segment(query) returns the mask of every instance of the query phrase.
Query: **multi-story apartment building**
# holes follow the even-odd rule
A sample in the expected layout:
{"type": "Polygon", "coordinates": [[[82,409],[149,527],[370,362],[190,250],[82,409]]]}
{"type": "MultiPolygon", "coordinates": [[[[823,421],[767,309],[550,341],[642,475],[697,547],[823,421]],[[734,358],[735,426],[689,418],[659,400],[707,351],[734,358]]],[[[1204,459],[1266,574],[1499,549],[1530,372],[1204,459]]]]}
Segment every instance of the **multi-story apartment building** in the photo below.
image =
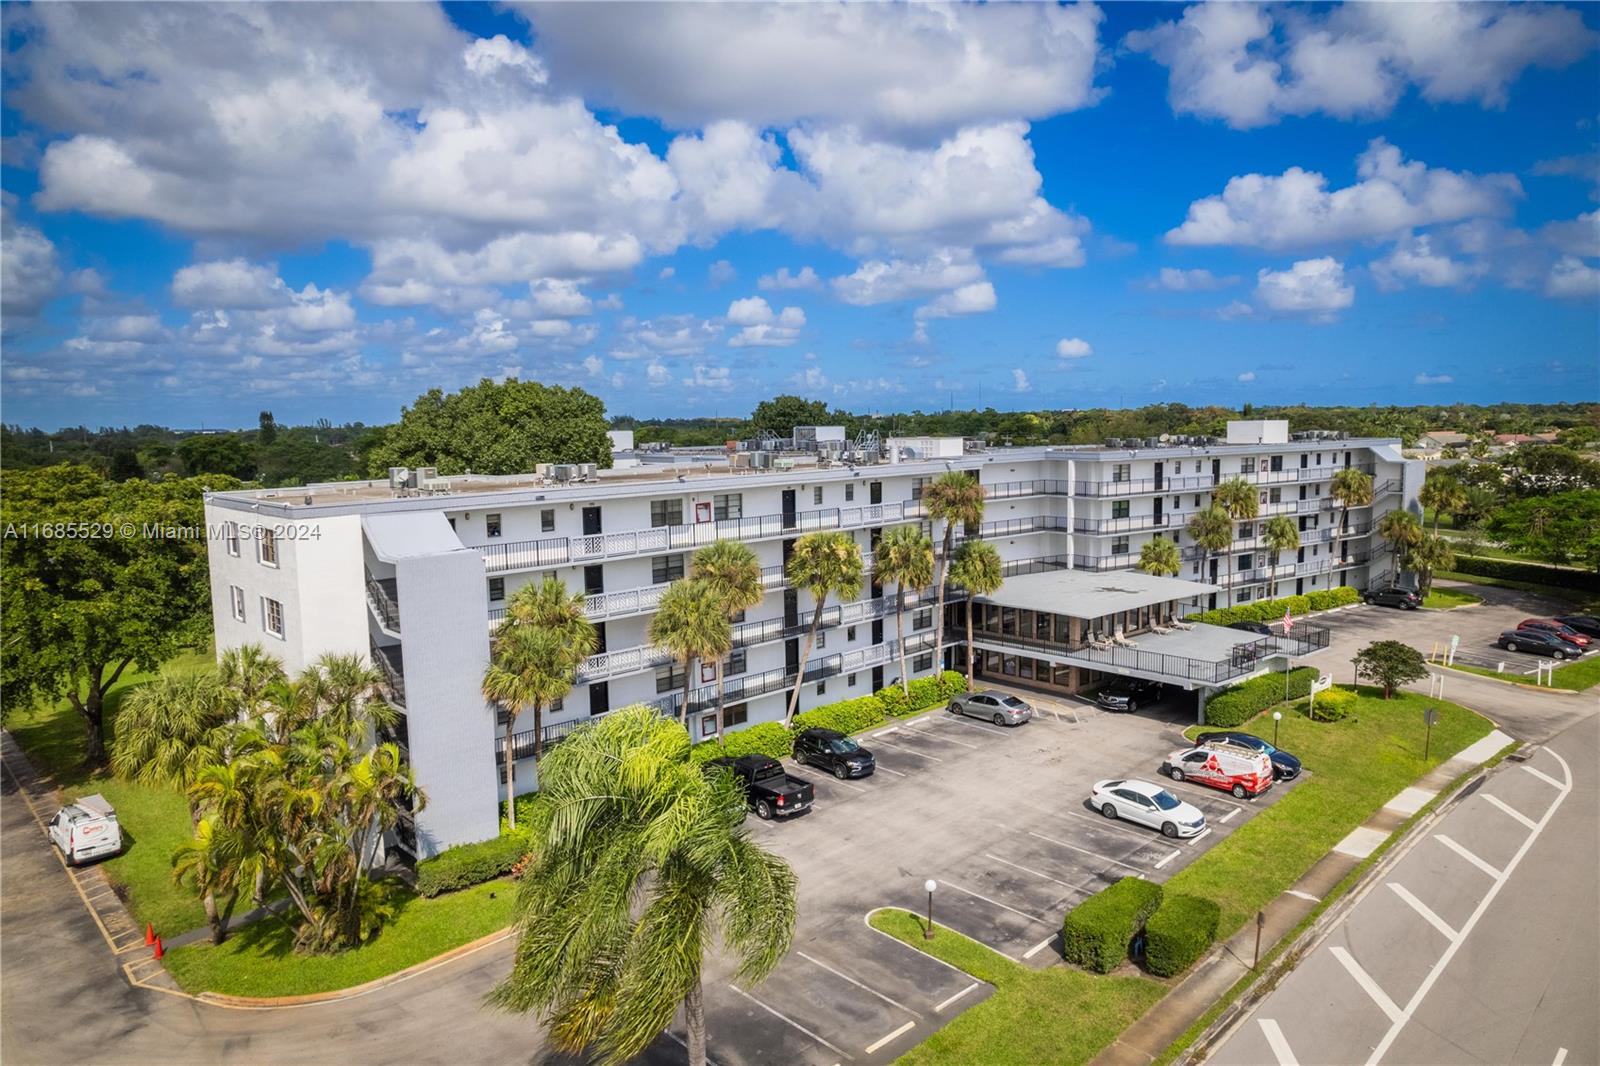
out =
{"type": "MultiPolygon", "coordinates": [[[[551,744],[593,716],[640,701],[683,714],[683,669],[646,640],[650,617],[665,588],[689,571],[694,550],[718,539],[744,540],[758,554],[770,594],[735,625],[735,649],[725,665],[729,726],[782,719],[814,603],[784,582],[783,564],[796,537],[821,529],[854,536],[870,568],[876,538],[886,527],[916,521],[938,540],[921,500],[923,487],[946,470],[968,471],[988,490],[982,527],[958,531],[995,544],[1010,574],[1127,571],[1154,536],[1176,540],[1185,570],[1157,588],[1098,588],[1058,581],[1049,588],[1055,614],[1029,612],[1030,625],[1076,615],[1072,639],[1091,637],[1095,615],[1074,609],[1073,597],[1091,598],[1133,633],[1188,610],[1260,598],[1274,580],[1280,594],[1367,583],[1393,569],[1375,524],[1388,509],[1417,507],[1422,463],[1401,458],[1399,440],[1344,439],[1328,434],[1289,434],[1285,422],[1234,422],[1224,440],[1122,441],[1091,447],[970,448],[958,440],[893,441],[873,454],[853,453],[825,428],[798,435],[802,451],[654,456],[611,470],[558,469],[524,476],[435,478],[428,471],[399,473],[397,479],[209,494],[207,525],[227,531],[209,545],[217,649],[261,642],[295,672],[329,651],[369,656],[386,675],[392,702],[404,712],[398,731],[429,803],[398,843],[418,855],[494,834],[502,792],[503,720],[479,693],[492,630],[517,587],[552,573],[583,592],[601,642],[560,707],[545,715],[543,741],[551,744]],[[1218,483],[1237,476],[1259,488],[1261,518],[1239,524],[1230,564],[1200,551],[1183,528],[1218,483]],[[1329,483],[1347,465],[1373,475],[1373,503],[1351,511],[1343,531],[1329,483]],[[1301,529],[1301,549],[1273,564],[1259,541],[1259,524],[1274,513],[1292,516],[1301,529]]],[[[900,676],[892,592],[870,583],[853,602],[829,605],[801,687],[801,709],[875,691],[900,676]]],[[[912,674],[931,672],[936,625],[931,593],[907,591],[906,658],[912,674]]],[[[1020,673],[992,657],[977,664],[1012,680],[1074,690],[1097,679],[1093,661],[1056,658],[1056,670],[1020,673]]],[[[697,741],[715,731],[715,689],[707,666],[691,682],[686,724],[697,741]]],[[[530,729],[516,736],[518,791],[537,787],[530,729]]],[[[982,645],[999,656],[1006,638],[995,615],[994,642],[982,645]]],[[[1127,651],[1117,673],[1142,673],[1127,651]]],[[[1030,607],[1046,590],[1032,589],[1016,605],[1030,607]]],[[[1206,678],[1190,672],[1184,686],[1205,688],[1206,678]]],[[[1238,669],[1211,673],[1215,684],[1238,675],[1238,669]]],[[[964,649],[949,648],[947,663],[964,662],[964,649]]]]}

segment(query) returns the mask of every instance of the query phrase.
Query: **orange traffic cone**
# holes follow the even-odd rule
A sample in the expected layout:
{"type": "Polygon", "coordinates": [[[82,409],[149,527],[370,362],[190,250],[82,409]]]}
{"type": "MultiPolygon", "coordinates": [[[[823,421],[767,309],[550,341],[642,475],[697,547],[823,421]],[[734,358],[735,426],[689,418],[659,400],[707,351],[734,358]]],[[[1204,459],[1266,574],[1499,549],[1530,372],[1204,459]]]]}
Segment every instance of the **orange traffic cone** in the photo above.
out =
{"type": "Polygon", "coordinates": [[[147,926],[145,940],[145,944],[148,946],[153,944],[156,938],[153,929],[153,924],[147,922],[147,926]]]}
{"type": "Polygon", "coordinates": [[[159,960],[163,958],[164,952],[161,939],[158,935],[154,941],[153,959],[159,960]]]}

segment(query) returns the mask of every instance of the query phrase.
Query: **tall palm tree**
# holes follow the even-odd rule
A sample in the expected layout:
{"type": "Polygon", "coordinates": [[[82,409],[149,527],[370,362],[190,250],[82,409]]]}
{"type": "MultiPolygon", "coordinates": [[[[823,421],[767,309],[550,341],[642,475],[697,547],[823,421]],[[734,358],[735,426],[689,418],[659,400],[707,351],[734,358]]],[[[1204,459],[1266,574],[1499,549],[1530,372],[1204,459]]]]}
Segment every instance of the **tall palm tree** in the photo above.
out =
{"type": "Polygon", "coordinates": [[[1395,564],[1396,578],[1405,567],[1411,550],[1422,542],[1425,534],[1421,524],[1413,514],[1402,509],[1396,509],[1385,514],[1379,523],[1378,532],[1392,546],[1396,557],[1395,564]]]}
{"type": "MultiPolygon", "coordinates": [[[[180,672],[167,674],[134,689],[122,703],[112,747],[111,766],[117,777],[148,785],[189,789],[207,770],[228,760],[230,731],[234,717],[232,705],[215,673],[207,672],[180,672]]],[[[203,894],[204,910],[214,944],[223,942],[226,927],[217,907],[216,893],[208,888],[203,894]]],[[[203,815],[199,804],[190,798],[189,807],[192,827],[198,832],[203,815]]]]}
{"type": "Polygon", "coordinates": [[[1344,467],[1337,471],[1332,478],[1330,489],[1332,497],[1342,505],[1337,529],[1342,539],[1345,530],[1349,509],[1368,506],[1373,502],[1373,476],[1352,467],[1344,467]]]}
{"type": "Polygon", "coordinates": [[[218,662],[218,677],[225,693],[234,701],[237,716],[241,718],[253,717],[261,711],[274,686],[284,683],[286,676],[281,659],[267,653],[260,644],[253,643],[227,649],[218,662]]]}
{"type": "Polygon", "coordinates": [[[754,842],[743,827],[745,802],[730,773],[705,776],[689,759],[690,740],[683,729],[639,706],[619,710],[580,730],[546,759],[544,789],[553,802],[541,811],[518,899],[517,940],[512,972],[489,996],[502,1009],[540,1013],[559,1047],[574,1053],[591,1047],[600,1066],[617,1066],[642,1052],[684,1008],[689,1066],[705,1066],[707,1038],[702,981],[706,955],[716,934],[737,962],[740,983],[760,982],[777,966],[792,944],[797,909],[795,875],[786,863],[754,842]]]}
{"type": "Polygon", "coordinates": [[[952,556],[954,531],[957,523],[979,525],[984,515],[986,492],[973,472],[950,471],[935,479],[924,491],[922,499],[931,520],[944,522],[942,549],[938,558],[935,663],[943,669],[944,611],[952,556]]]}
{"type": "Polygon", "coordinates": [[[934,560],[932,543],[917,525],[907,524],[889,529],[879,540],[875,560],[875,578],[881,584],[893,583],[896,587],[896,615],[902,690],[909,696],[909,683],[904,628],[905,589],[921,590],[933,581],[934,560]]]}
{"type": "Polygon", "coordinates": [[[814,599],[815,609],[800,659],[795,685],[786,714],[785,725],[792,721],[797,709],[807,663],[815,642],[828,596],[832,594],[849,601],[859,595],[863,578],[863,562],[859,547],[849,533],[836,531],[805,534],[796,540],[786,567],[786,576],[792,588],[808,591],[814,599]]]}
{"type": "Polygon", "coordinates": [[[595,652],[597,637],[595,627],[585,614],[585,594],[581,591],[569,594],[564,582],[553,574],[548,574],[538,583],[531,582],[517,589],[507,601],[505,617],[497,628],[502,631],[511,626],[532,625],[554,630],[576,646],[575,652],[586,658],[595,652]]]}
{"type": "Polygon", "coordinates": [[[1442,513],[1447,512],[1454,514],[1466,503],[1466,493],[1461,483],[1447,473],[1440,471],[1431,471],[1419,493],[1419,501],[1424,507],[1433,511],[1433,533],[1437,536],[1442,513]]]}
{"type": "Polygon", "coordinates": [[[676,581],[663,596],[649,625],[648,638],[653,645],[669,652],[682,664],[684,672],[683,700],[677,718],[686,723],[690,707],[694,668],[696,660],[714,660],[719,663],[732,649],[731,623],[723,602],[714,588],[702,580],[690,578],[676,581]]]}
{"type": "Polygon", "coordinates": [[[1233,556],[1232,547],[1237,522],[1255,518],[1259,512],[1259,502],[1256,488],[1241,478],[1234,478],[1224,482],[1213,490],[1213,506],[1221,508],[1230,518],[1227,554],[1229,580],[1228,601],[1230,606],[1234,604],[1236,593],[1231,579],[1233,571],[1233,556]]]}
{"type": "Polygon", "coordinates": [[[1176,576],[1181,570],[1182,564],[1180,552],[1175,542],[1156,536],[1142,546],[1136,569],[1144,573],[1159,576],[1176,576]]]}
{"type": "Polygon", "coordinates": [[[1455,565],[1455,555],[1450,540],[1441,536],[1434,535],[1426,537],[1412,549],[1410,557],[1419,577],[1419,594],[1424,598],[1430,593],[1434,573],[1440,570],[1447,570],[1455,565]]]}
{"type": "Polygon", "coordinates": [[[1004,580],[1003,564],[997,549],[986,541],[972,540],[963,543],[951,564],[950,578],[967,592],[966,615],[966,672],[968,688],[972,687],[975,654],[973,643],[973,615],[976,597],[989,595],[999,589],[1004,580]]]}
{"type": "Polygon", "coordinates": [[[1265,524],[1262,534],[1263,543],[1272,551],[1271,562],[1274,571],[1270,579],[1269,597],[1277,597],[1278,583],[1276,572],[1280,553],[1296,551],[1300,546],[1299,532],[1295,521],[1284,515],[1276,515],[1269,518],[1265,524]]]}
{"type": "Polygon", "coordinates": [[[1202,550],[1202,572],[1210,555],[1227,550],[1231,545],[1233,538],[1233,522],[1225,511],[1214,504],[1190,517],[1185,530],[1202,550]]]}
{"type": "MultiPolygon", "coordinates": [[[[754,552],[742,542],[719,540],[695,553],[692,561],[691,576],[706,585],[721,604],[730,622],[741,613],[760,604],[766,595],[761,566],[754,552]]],[[[723,739],[725,703],[724,696],[724,659],[718,657],[715,668],[717,692],[716,738],[719,742],[723,739]]]]}

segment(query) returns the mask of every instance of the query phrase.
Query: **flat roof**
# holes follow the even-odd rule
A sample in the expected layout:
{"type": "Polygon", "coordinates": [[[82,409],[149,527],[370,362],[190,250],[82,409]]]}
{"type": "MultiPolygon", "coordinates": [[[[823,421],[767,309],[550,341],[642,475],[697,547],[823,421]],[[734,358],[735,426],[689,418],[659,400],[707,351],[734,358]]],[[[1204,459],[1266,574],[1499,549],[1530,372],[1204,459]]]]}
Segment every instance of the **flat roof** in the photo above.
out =
{"type": "Polygon", "coordinates": [[[1092,618],[1172,600],[1186,600],[1218,591],[1219,586],[1132,571],[1052,570],[1007,577],[996,592],[978,599],[1003,606],[1060,614],[1081,618],[1092,618]]]}

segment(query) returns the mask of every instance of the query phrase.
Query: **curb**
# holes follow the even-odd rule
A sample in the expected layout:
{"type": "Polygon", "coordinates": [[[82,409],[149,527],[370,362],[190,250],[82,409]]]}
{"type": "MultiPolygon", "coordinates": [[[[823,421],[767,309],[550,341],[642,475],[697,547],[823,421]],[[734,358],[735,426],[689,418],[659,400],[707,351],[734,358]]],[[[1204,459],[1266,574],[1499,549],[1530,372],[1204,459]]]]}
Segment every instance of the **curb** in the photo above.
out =
{"type": "Polygon", "coordinates": [[[1428,663],[1428,667],[1452,670],[1451,674],[1446,676],[1471,678],[1488,682],[1512,687],[1517,690],[1537,693],[1549,696],[1559,696],[1568,697],[1584,695],[1587,690],[1571,690],[1538,685],[1520,683],[1460,669],[1443,664],[1428,663]]]}

